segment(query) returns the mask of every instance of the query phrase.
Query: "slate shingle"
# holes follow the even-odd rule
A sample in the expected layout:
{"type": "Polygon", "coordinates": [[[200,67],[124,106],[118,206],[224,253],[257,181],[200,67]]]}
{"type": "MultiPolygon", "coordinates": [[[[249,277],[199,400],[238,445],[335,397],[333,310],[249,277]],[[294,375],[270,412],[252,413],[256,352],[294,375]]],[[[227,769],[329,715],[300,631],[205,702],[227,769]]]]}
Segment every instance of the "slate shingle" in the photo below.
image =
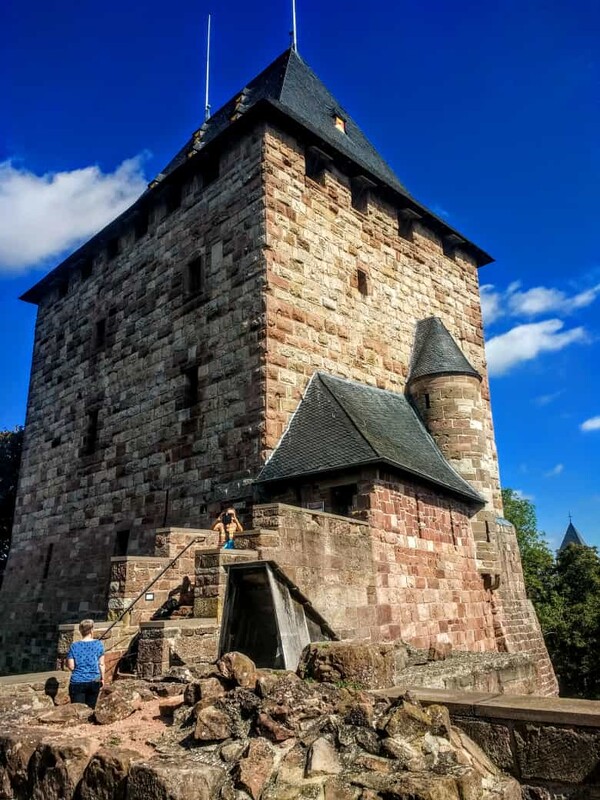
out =
{"type": "Polygon", "coordinates": [[[481,496],[454,469],[446,460],[409,402],[403,395],[317,372],[311,380],[304,396],[279,444],[257,478],[257,483],[266,483],[356,467],[368,464],[384,464],[435,485],[472,502],[483,503],[481,496]]]}
{"type": "Polygon", "coordinates": [[[480,375],[467,359],[441,320],[437,317],[431,317],[417,322],[409,377],[409,381],[427,375],[454,374],[471,375],[480,379],[480,375]]]}

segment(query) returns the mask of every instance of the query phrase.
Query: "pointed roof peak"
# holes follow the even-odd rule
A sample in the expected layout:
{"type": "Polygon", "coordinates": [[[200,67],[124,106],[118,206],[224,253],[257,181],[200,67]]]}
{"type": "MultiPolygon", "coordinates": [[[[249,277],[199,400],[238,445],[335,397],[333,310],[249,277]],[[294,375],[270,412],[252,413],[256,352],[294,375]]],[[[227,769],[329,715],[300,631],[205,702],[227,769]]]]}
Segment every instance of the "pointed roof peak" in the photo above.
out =
{"type": "Polygon", "coordinates": [[[420,377],[447,374],[470,375],[481,380],[481,376],[470,363],[440,318],[433,316],[419,321],[416,326],[414,343],[409,376],[409,381],[420,377]]]}
{"type": "Polygon", "coordinates": [[[561,544],[559,548],[559,552],[566,548],[568,546],[572,544],[583,546],[587,546],[585,541],[577,529],[573,524],[571,520],[571,516],[569,515],[570,520],[561,544]]]}

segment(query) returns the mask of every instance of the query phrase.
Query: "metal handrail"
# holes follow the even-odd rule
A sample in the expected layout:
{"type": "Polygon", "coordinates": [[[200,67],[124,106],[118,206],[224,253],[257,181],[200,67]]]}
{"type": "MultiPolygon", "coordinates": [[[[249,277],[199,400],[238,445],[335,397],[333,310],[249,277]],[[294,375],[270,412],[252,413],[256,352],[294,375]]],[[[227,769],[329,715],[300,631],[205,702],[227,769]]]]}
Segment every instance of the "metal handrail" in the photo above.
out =
{"type": "Polygon", "coordinates": [[[204,540],[197,538],[189,542],[172,560],[168,565],[163,568],[139,594],[107,629],[99,639],[100,640],[104,640],[114,626],[121,622],[125,616],[146,593],[159,579],[165,572],[169,570],[182,555],[193,545],[201,542],[204,540]]]}

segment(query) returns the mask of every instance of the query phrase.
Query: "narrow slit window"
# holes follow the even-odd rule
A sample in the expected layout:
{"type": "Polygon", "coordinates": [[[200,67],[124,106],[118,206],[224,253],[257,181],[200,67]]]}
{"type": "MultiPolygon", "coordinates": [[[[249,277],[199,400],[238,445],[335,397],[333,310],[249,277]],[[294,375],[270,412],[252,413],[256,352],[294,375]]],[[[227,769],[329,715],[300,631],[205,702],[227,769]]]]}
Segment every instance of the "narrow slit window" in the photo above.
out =
{"type": "Polygon", "coordinates": [[[81,267],[80,271],[82,280],[88,280],[92,275],[93,267],[93,263],[91,259],[87,259],[89,260],[84,261],[81,267]]]}
{"type": "Polygon", "coordinates": [[[130,530],[123,530],[116,533],[114,548],[114,557],[122,557],[127,555],[128,551],[130,534],[130,530]]]}
{"type": "Polygon", "coordinates": [[[198,403],[199,396],[198,375],[198,367],[196,366],[184,370],[184,406],[189,409],[198,403]]]}
{"type": "Polygon", "coordinates": [[[142,238],[147,234],[149,226],[149,220],[148,213],[141,213],[135,218],[134,229],[135,239],[136,241],[142,238]]]}
{"type": "Polygon", "coordinates": [[[98,350],[102,349],[106,343],[106,318],[103,318],[96,321],[95,330],[95,337],[94,339],[95,349],[98,350]]]}
{"type": "Polygon", "coordinates": [[[181,206],[182,198],[182,189],[181,185],[173,185],[167,190],[165,199],[166,211],[168,215],[172,213],[181,206]]]}
{"type": "Polygon", "coordinates": [[[205,257],[201,255],[197,257],[188,263],[186,273],[186,286],[188,294],[193,295],[198,295],[204,290],[205,274],[205,257]]]}
{"type": "Polygon", "coordinates": [[[430,409],[431,407],[431,403],[430,396],[427,392],[425,395],[425,407],[426,409],[430,409]]]}
{"type": "Polygon", "coordinates": [[[120,242],[119,237],[114,237],[107,242],[106,250],[107,258],[110,261],[120,254],[120,242]]]}
{"type": "Polygon", "coordinates": [[[49,574],[49,571],[52,558],[53,548],[53,543],[50,543],[47,548],[43,571],[42,580],[46,580],[49,574]]]}
{"type": "Polygon", "coordinates": [[[364,176],[359,175],[351,179],[351,203],[353,208],[362,213],[366,214],[368,210],[369,197],[371,188],[373,188],[375,184],[369,179],[364,176]]]}
{"type": "Polygon", "coordinates": [[[99,423],[99,408],[88,411],[86,433],[84,439],[84,443],[83,450],[85,455],[90,455],[96,452],[98,443],[99,423]]]}
{"type": "Polygon", "coordinates": [[[368,277],[367,273],[363,270],[359,268],[357,271],[357,288],[361,295],[366,296],[369,294],[369,290],[368,277]]]}
{"type": "Polygon", "coordinates": [[[305,153],[305,173],[307,177],[319,183],[323,183],[326,171],[332,159],[325,153],[317,147],[308,147],[305,153]]]}
{"type": "Polygon", "coordinates": [[[220,164],[218,158],[214,158],[203,165],[201,173],[201,185],[203,189],[207,187],[218,179],[220,171],[220,164]]]}

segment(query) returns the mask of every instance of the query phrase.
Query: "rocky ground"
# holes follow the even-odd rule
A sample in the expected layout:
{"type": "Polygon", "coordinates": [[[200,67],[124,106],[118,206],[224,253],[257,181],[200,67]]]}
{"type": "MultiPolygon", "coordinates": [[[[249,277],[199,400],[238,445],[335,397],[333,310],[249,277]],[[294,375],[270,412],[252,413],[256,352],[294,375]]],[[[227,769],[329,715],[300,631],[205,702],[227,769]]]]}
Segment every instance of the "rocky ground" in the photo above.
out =
{"type": "Polygon", "coordinates": [[[85,706],[66,704],[61,694],[54,701],[43,697],[3,700],[0,709],[0,799],[5,800],[303,800],[517,800],[522,796],[515,780],[502,774],[473,742],[451,725],[447,710],[439,705],[423,708],[407,694],[391,703],[344,681],[321,683],[286,672],[257,670],[251,660],[238,653],[229,653],[216,665],[200,669],[176,668],[161,681],[119,680],[102,691],[94,717],[85,706]]]}

